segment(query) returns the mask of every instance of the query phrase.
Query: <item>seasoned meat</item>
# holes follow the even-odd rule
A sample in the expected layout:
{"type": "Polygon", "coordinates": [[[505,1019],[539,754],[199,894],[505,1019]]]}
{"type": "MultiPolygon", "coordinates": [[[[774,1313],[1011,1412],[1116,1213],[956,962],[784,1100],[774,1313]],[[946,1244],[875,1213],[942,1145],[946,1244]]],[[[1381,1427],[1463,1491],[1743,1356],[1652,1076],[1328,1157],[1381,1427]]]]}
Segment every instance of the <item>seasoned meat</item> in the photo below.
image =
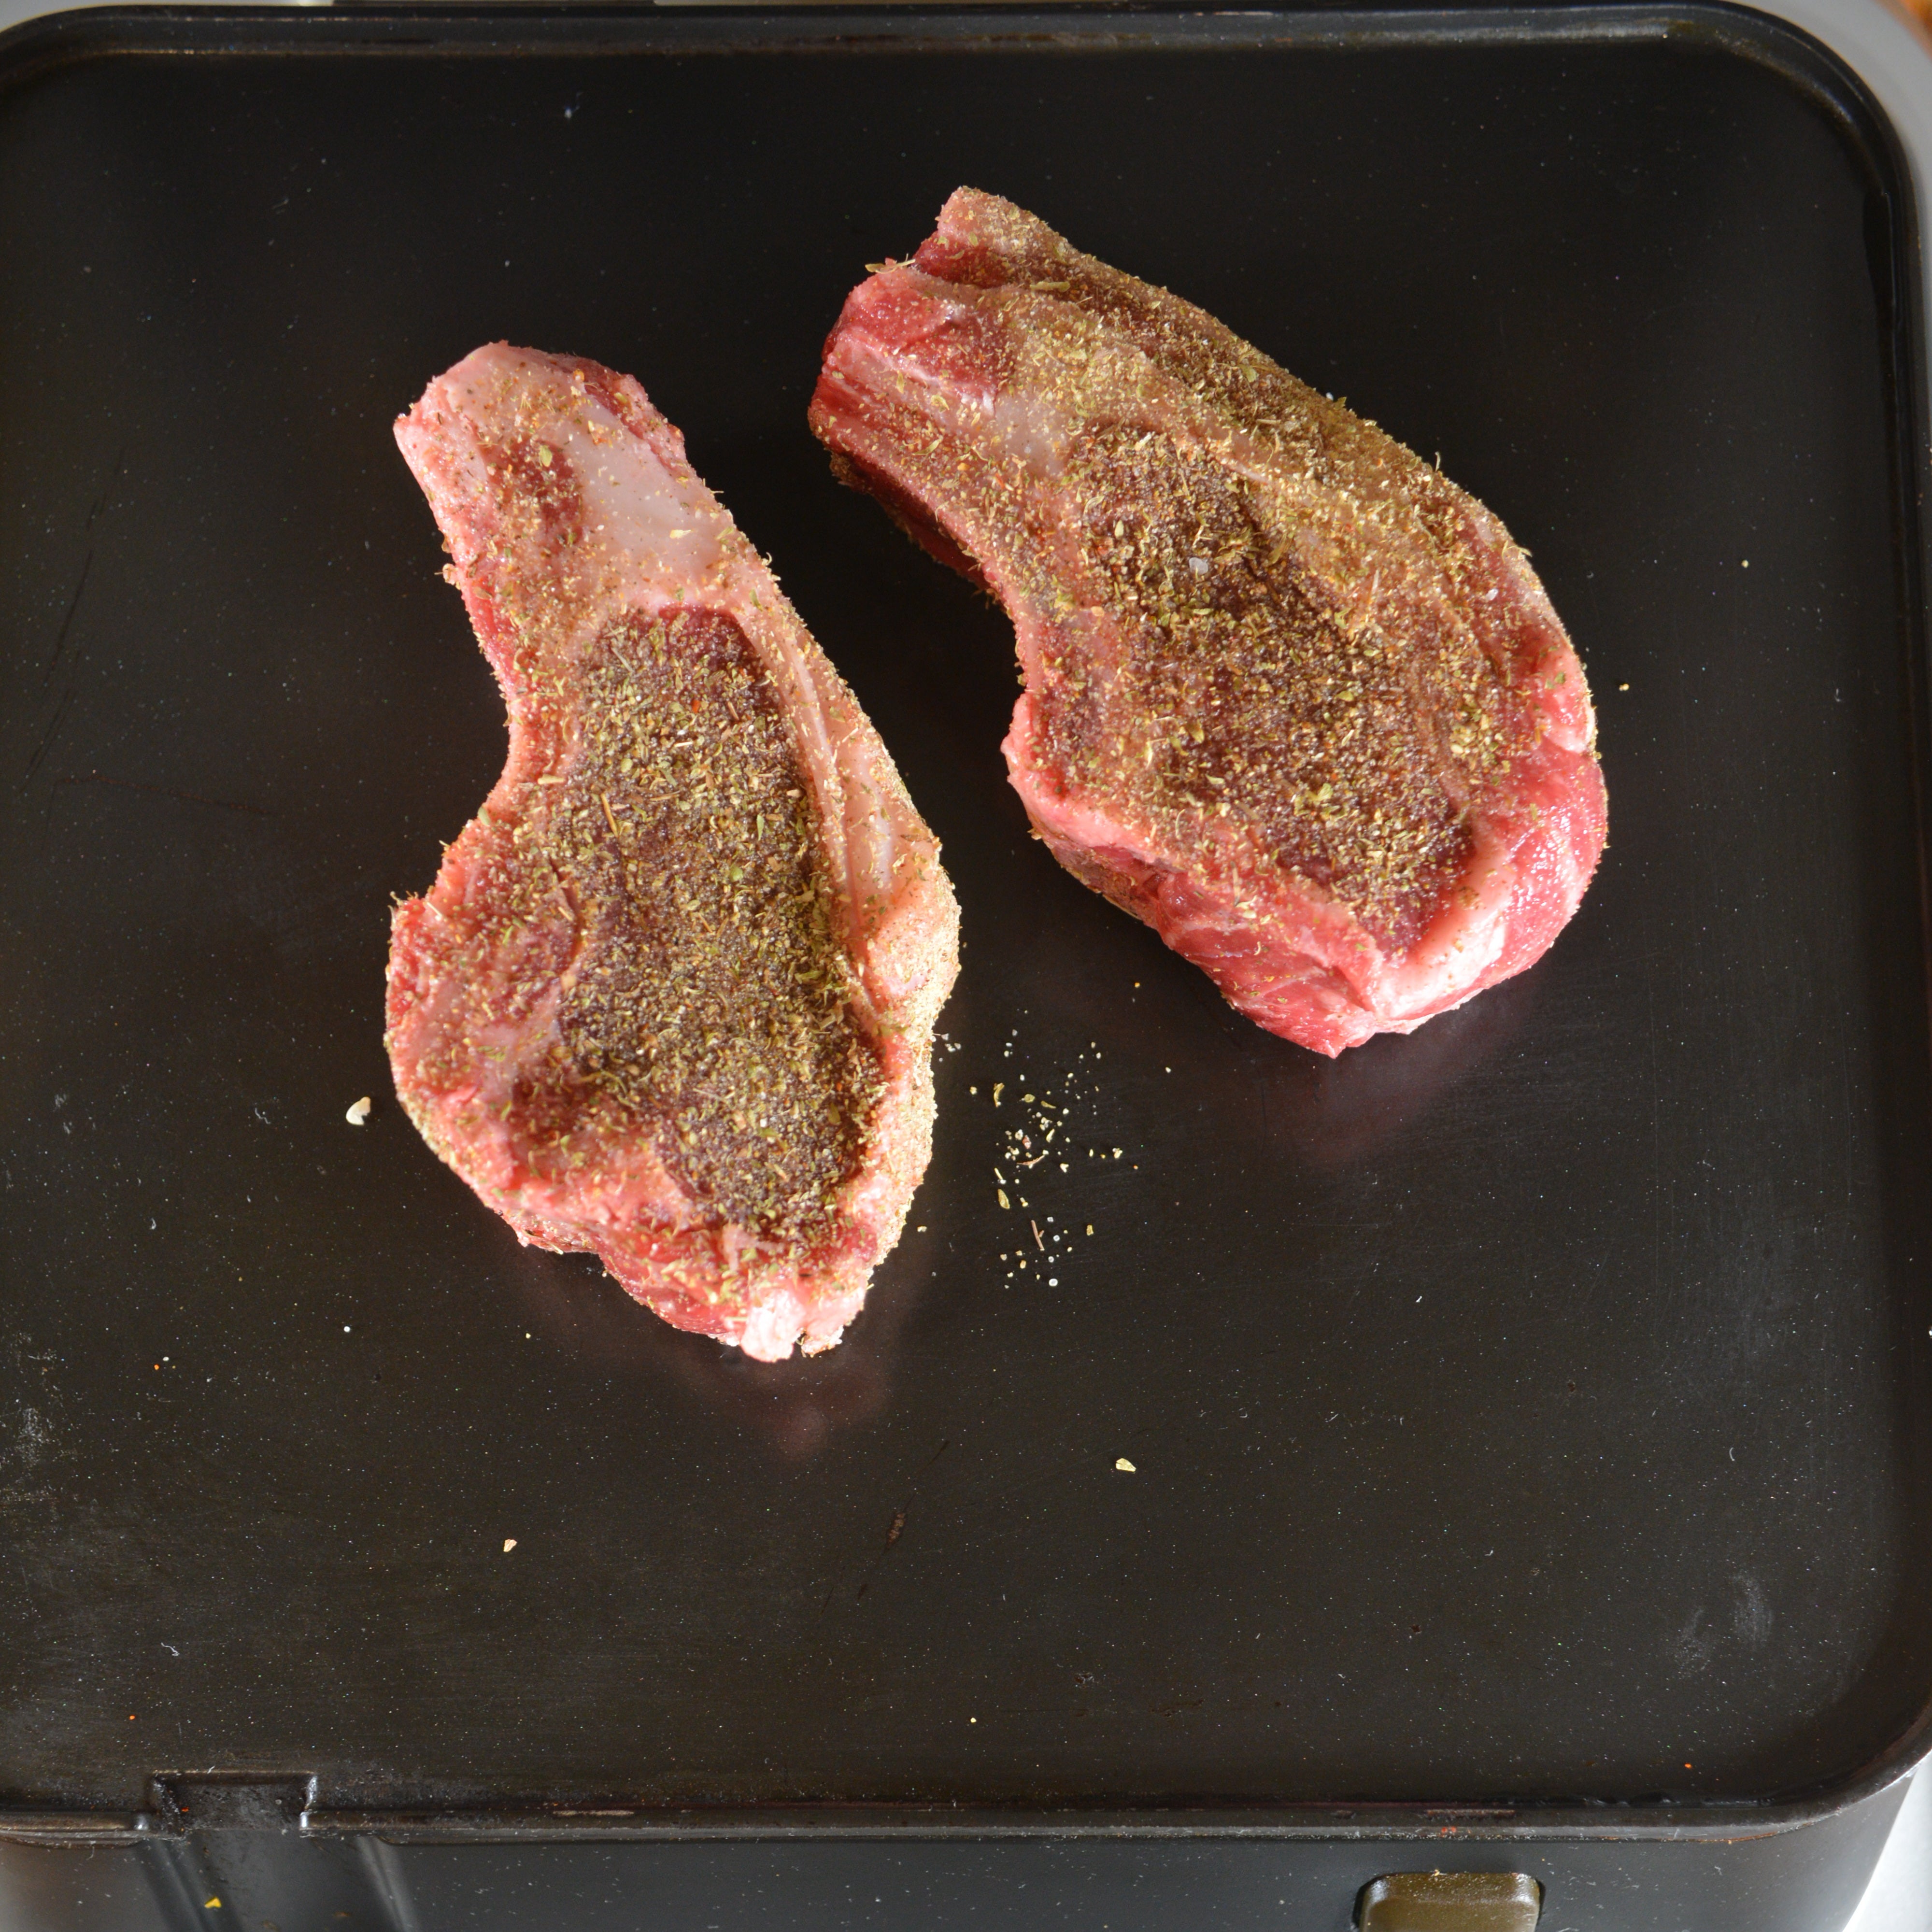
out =
{"type": "Polygon", "coordinates": [[[1310,389],[1199,309],[1078,253],[1035,217],[995,196],[959,190],[912,261],[884,266],[852,293],[829,340],[809,420],[843,478],[874,494],[916,540],[996,594],[1014,620],[1024,686],[1004,751],[1039,835],[1075,876],[1148,922],[1263,1026],[1330,1055],[1382,1030],[1406,1031],[1533,962],[1576,910],[1604,843],[1606,809],[1582,668],[1526,557],[1494,516],[1385,434],[1310,389]]]}
{"type": "Polygon", "coordinates": [[[831,1346],[860,1306],[872,1269],[895,1241],[931,1150],[931,1029],[956,972],[957,909],[937,851],[880,741],[754,550],[686,462],[682,439],[632,381],[592,362],[492,344],[436,380],[396,428],[398,441],[434,512],[478,639],[507,700],[510,748],[503,777],[446,854],[434,885],[394,913],[386,1036],[400,1098],[430,1145],[528,1244],[596,1253],[629,1293],[667,1319],[770,1360],[831,1346]]]}

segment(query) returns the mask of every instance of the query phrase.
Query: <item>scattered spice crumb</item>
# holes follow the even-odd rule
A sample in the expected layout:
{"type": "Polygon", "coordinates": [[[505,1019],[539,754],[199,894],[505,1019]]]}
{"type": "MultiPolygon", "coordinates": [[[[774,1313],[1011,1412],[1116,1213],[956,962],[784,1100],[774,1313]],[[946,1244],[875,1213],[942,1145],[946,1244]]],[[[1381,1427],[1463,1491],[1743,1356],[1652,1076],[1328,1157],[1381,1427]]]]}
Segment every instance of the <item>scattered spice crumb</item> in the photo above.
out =
{"type": "MultiPolygon", "coordinates": [[[[1018,1176],[1046,1166],[1070,1176],[1072,1140],[1105,1102],[1099,1088],[1083,1082],[1077,1066],[1068,1066],[1042,1078],[1021,1077],[993,1084],[994,1104],[1002,1105],[1006,1086],[1012,1085],[1020,1113],[1002,1131],[999,1163],[992,1171],[1000,1208],[1029,1210],[1028,1198],[1012,1191],[1003,1168],[1011,1166],[1018,1176]]],[[[1049,1244],[1046,1231],[1053,1228],[1056,1216],[1048,1213],[1028,1224],[1034,1240],[1034,1256],[1051,1256],[1052,1245],[1071,1238],[1072,1228],[1054,1232],[1049,1244]]],[[[1009,1282],[1029,1265],[1019,1255],[1003,1252],[998,1257],[1009,1282]]],[[[1089,1049],[1072,1055],[1076,1063],[1100,1058],[1096,1043],[1089,1042],[1089,1049]]],[[[1016,1030],[1005,1042],[1004,1057],[1013,1060],[1018,1044],[1016,1030]]],[[[1107,1150],[1088,1147],[1088,1158],[1107,1157],[1107,1150]]],[[[1115,1148],[1112,1157],[1123,1158],[1124,1149],[1115,1148]]],[[[1052,1276],[1047,1285],[1059,1286],[1059,1276],[1052,1276]]],[[[1088,1234],[1094,1232],[1092,1223],[1085,1223],[1088,1234]]]]}
{"type": "Polygon", "coordinates": [[[1118,1472],[1129,1473],[1136,1473],[1136,1466],[1125,1456],[1118,1457],[1114,1466],[1118,1472]]]}
{"type": "Polygon", "coordinates": [[[370,1116],[374,1105],[371,1096],[365,1096],[354,1102],[346,1110],[345,1117],[348,1124],[358,1126],[364,1124],[370,1116]]]}
{"type": "Polygon", "coordinates": [[[503,1553],[508,1553],[514,1550],[517,1546],[517,1539],[512,1538],[503,1540],[502,1549],[503,1553]]]}

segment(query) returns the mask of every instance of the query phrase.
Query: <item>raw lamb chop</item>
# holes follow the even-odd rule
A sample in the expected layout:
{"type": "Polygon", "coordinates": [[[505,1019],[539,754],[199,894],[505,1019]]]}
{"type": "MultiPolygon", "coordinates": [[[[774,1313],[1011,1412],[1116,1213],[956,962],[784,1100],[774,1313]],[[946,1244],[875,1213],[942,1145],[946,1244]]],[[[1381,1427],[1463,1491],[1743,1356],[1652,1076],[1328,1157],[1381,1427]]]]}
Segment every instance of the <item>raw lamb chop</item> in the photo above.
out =
{"type": "Polygon", "coordinates": [[[400,1098],[430,1145],[527,1244],[596,1253],[629,1293],[668,1320],[771,1360],[832,1346],[861,1304],[872,1268],[894,1243],[931,1150],[931,1030],[956,971],[957,909],[937,850],[878,736],[754,550],[686,462],[682,438],[633,381],[596,363],[492,344],[437,379],[397,427],[398,440],[436,515],[478,640],[507,700],[510,748],[503,777],[452,846],[428,895],[397,908],[389,966],[387,1040],[400,1098]]]}
{"type": "Polygon", "coordinates": [[[1576,910],[1604,843],[1606,808],[1582,669],[1523,553],[1488,511],[1384,434],[1304,385],[1199,309],[1078,253],[1036,218],[998,197],[959,190],[913,261],[884,266],[852,293],[829,340],[809,420],[844,479],[873,494],[919,542],[997,595],[1014,620],[1024,687],[1003,749],[1038,834],[1074,875],[1150,924],[1262,1025],[1330,1056],[1380,1030],[1406,1031],[1533,962],[1576,910]]]}

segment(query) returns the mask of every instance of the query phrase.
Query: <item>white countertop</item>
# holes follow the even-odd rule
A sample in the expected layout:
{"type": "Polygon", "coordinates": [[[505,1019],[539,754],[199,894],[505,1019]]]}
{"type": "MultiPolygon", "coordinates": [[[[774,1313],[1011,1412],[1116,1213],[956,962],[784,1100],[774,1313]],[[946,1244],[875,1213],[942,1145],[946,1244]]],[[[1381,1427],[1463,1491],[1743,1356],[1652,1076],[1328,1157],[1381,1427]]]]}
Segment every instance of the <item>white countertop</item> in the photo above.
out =
{"type": "Polygon", "coordinates": [[[1844,1932],[1928,1932],[1932,1927],[1932,1772],[1916,1776],[1865,1897],[1844,1932]]]}

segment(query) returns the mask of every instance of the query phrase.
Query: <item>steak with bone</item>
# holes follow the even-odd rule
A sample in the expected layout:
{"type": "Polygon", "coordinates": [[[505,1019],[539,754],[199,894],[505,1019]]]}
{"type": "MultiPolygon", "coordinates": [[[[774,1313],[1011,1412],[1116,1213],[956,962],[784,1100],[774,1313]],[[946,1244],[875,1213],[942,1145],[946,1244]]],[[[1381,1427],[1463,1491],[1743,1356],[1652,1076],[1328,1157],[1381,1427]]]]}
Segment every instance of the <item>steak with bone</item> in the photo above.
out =
{"type": "Polygon", "coordinates": [[[1262,1026],[1330,1056],[1382,1030],[1406,1032],[1539,958],[1578,906],[1606,838],[1606,800],[1582,668],[1524,554],[1491,513],[1384,432],[1311,389],[1198,308],[1079,253],[1036,218],[995,196],[960,189],[912,260],[883,266],[851,294],[828,342],[809,418],[843,479],[874,494],[917,542],[996,595],[1014,621],[1024,686],[1003,750],[1039,836],[1076,877],[1147,922],[1262,1026]]]}
{"type": "Polygon", "coordinates": [[[932,1026],[956,971],[957,909],[937,850],[878,736],[754,550],[686,461],[682,438],[632,380],[591,362],[492,344],[439,377],[397,426],[398,440],[434,512],[476,632],[508,707],[508,761],[484,806],[448,850],[434,886],[394,913],[386,1039],[400,1099],[433,1149],[528,1244],[596,1253],[627,1292],[670,1322],[772,1360],[835,1343],[898,1232],[931,1151],[932,1026]]]}

